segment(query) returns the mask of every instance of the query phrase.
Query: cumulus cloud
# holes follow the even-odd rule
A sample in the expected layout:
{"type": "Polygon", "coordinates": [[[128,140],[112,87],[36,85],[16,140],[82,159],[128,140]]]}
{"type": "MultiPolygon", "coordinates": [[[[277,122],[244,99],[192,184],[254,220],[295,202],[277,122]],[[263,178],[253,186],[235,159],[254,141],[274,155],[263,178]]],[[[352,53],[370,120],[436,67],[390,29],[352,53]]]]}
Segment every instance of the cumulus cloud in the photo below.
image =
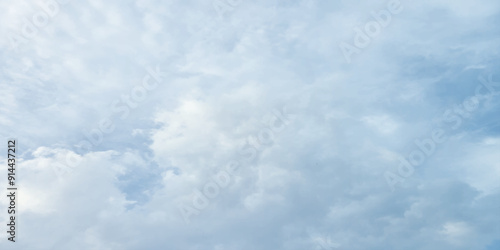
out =
{"type": "MultiPolygon", "coordinates": [[[[500,239],[498,208],[500,202],[498,153],[500,137],[497,114],[499,109],[498,40],[499,2],[491,0],[470,1],[328,1],[308,0],[282,1],[159,1],[155,0],[99,1],[37,1],[1,2],[0,53],[4,59],[1,70],[0,127],[4,138],[19,139],[19,212],[18,243],[0,240],[1,249],[290,249],[495,249],[500,239]],[[360,32],[366,32],[366,25],[378,21],[374,16],[390,9],[391,4],[400,4],[401,10],[373,36],[347,60],[339,44],[355,46],[360,32]],[[443,130],[443,142],[435,142],[431,153],[418,144],[432,137],[437,128],[443,130]],[[402,158],[413,164],[411,174],[401,171],[402,158]],[[421,150],[422,162],[414,165],[409,156],[421,150]],[[468,111],[469,99],[480,96],[478,104],[468,111]],[[145,83],[157,84],[152,88],[140,92],[145,83]],[[392,182],[388,182],[386,173],[391,173],[392,182]]],[[[7,199],[0,199],[0,211],[7,211],[7,199]]],[[[7,225],[7,212],[0,216],[0,224],[7,225]]],[[[1,187],[7,187],[6,178],[0,178],[1,187]]],[[[6,167],[7,159],[2,155],[0,161],[6,167]]]]}

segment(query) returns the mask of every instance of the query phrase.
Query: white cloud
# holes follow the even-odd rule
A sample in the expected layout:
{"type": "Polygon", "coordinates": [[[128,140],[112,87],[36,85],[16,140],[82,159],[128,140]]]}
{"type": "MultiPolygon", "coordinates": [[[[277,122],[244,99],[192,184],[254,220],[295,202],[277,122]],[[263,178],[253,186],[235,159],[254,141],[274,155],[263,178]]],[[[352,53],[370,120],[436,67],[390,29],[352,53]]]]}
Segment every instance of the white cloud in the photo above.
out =
{"type": "MultiPolygon", "coordinates": [[[[425,137],[445,111],[474,94],[478,75],[496,71],[499,48],[495,23],[500,9],[497,1],[487,0],[476,3],[449,0],[412,2],[402,1],[404,11],[348,65],[338,47],[339,42],[354,38],[353,27],[372,19],[370,12],[386,8],[387,1],[329,2],[312,0],[281,2],[243,1],[220,20],[210,1],[91,1],[62,4],[59,13],[16,51],[12,50],[8,36],[0,42],[0,52],[5,60],[1,70],[0,127],[4,137],[19,138],[20,241],[13,249],[323,249],[327,247],[357,249],[482,249],[498,238],[499,166],[498,156],[497,96],[493,96],[458,129],[446,131],[449,140],[436,148],[436,152],[392,193],[383,177],[384,172],[398,167],[398,155],[406,155],[415,148],[414,141],[425,137]],[[177,204],[191,204],[195,189],[201,189],[232,161],[239,161],[241,166],[226,187],[186,225],[177,204]],[[147,73],[147,68],[157,65],[165,73],[160,84],[122,120],[112,105],[117,99],[121,104],[147,73]],[[116,130],[103,135],[103,142],[86,152],[76,145],[104,118],[111,118],[116,130]],[[291,120],[266,143],[259,139],[278,111],[288,113],[291,120]],[[241,147],[247,144],[258,152],[253,161],[247,162],[241,147]],[[82,160],[74,169],[57,168],[67,162],[67,156],[82,160]]],[[[4,34],[21,33],[24,17],[32,18],[43,1],[10,3],[0,2],[0,31],[4,34]]],[[[0,211],[6,211],[7,201],[0,198],[0,211]]],[[[0,241],[0,249],[10,249],[6,241],[0,241]]],[[[0,213],[0,223],[5,223],[5,216],[0,213]]]]}

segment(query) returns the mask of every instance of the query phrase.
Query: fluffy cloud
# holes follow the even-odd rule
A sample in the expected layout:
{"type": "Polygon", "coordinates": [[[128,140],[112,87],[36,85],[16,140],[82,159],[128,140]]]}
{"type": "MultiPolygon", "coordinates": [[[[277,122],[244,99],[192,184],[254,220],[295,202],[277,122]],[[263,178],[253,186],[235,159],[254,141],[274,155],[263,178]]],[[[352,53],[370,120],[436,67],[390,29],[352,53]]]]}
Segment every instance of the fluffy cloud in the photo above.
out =
{"type": "MultiPolygon", "coordinates": [[[[390,0],[365,2],[301,0],[284,2],[256,1],[121,1],[43,1],[2,3],[0,52],[4,59],[1,71],[0,126],[3,136],[19,138],[19,241],[14,244],[2,239],[2,249],[291,249],[494,249],[499,243],[499,166],[498,93],[486,96],[472,113],[462,113],[464,100],[475,95],[480,75],[497,82],[498,37],[499,2],[491,0],[476,2],[443,0],[411,2],[401,1],[402,10],[348,63],[338,44],[354,42],[357,28],[373,20],[372,13],[386,9],[390,0]],[[398,175],[399,160],[418,148],[414,141],[428,138],[435,128],[444,128],[446,139],[412,174],[391,187],[383,176],[389,171],[398,175]],[[138,101],[136,90],[155,67],[162,73],[157,86],[138,101]],[[115,128],[96,143],[91,134],[108,118],[115,128]],[[28,39],[23,32],[29,24],[37,27],[37,33],[28,39]],[[47,24],[37,26],[39,16],[51,10],[47,24]],[[90,150],[83,150],[81,141],[92,143],[90,150]],[[24,39],[13,49],[13,37],[24,39]],[[460,119],[461,125],[454,128],[455,119],[460,119]],[[450,110],[455,118],[443,115],[450,110]]],[[[0,211],[6,211],[7,199],[0,199],[0,211]]],[[[0,224],[8,223],[2,214],[0,224]]]]}

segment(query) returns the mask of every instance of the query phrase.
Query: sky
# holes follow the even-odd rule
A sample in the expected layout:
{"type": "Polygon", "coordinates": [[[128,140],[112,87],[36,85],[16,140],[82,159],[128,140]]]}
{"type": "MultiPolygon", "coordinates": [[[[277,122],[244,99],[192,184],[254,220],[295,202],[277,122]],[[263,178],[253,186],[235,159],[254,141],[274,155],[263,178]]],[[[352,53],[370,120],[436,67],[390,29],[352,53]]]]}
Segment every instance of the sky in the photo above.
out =
{"type": "Polygon", "coordinates": [[[462,0],[374,0],[370,1],[324,0],[182,0],[161,1],[157,0],[50,0],[14,1],[0,0],[0,134],[5,143],[0,156],[0,188],[7,190],[7,139],[17,138],[17,182],[18,188],[16,242],[8,241],[9,201],[5,194],[0,200],[0,249],[13,250],[129,250],[148,249],[219,250],[342,250],[431,249],[500,250],[500,61],[500,2],[495,0],[466,1],[462,0]]]}

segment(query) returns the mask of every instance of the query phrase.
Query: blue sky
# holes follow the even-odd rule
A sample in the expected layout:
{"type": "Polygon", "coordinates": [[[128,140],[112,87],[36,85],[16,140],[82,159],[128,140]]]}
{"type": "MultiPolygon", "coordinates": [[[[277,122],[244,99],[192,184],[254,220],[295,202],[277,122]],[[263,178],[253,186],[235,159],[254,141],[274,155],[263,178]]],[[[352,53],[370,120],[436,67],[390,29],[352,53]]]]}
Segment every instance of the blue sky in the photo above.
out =
{"type": "MultiPolygon", "coordinates": [[[[3,138],[19,139],[19,223],[17,243],[0,240],[0,249],[118,249],[122,250],[153,249],[215,250],[252,249],[371,249],[468,249],[489,250],[500,249],[500,118],[500,76],[498,59],[500,52],[500,2],[492,0],[352,1],[295,0],[291,1],[200,0],[178,1],[140,0],[110,1],[0,1],[0,55],[3,59],[0,74],[0,130],[3,138]]],[[[7,199],[0,199],[0,211],[7,211],[7,199]]],[[[8,224],[6,212],[0,215],[0,224],[8,224]]],[[[0,178],[1,187],[7,186],[6,178],[0,178]]],[[[0,156],[3,166],[8,160],[0,156]]]]}

